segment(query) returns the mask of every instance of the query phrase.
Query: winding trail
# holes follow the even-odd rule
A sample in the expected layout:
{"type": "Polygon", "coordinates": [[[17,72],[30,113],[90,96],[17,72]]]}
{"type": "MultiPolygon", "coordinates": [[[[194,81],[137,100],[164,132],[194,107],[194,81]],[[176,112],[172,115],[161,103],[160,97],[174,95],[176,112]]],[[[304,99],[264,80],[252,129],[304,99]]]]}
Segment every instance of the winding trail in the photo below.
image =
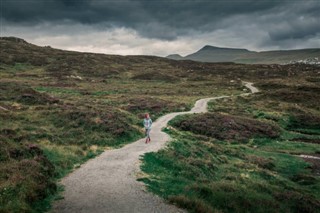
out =
{"type": "Polygon", "coordinates": [[[309,155],[305,155],[302,154],[298,156],[302,158],[311,159],[320,160],[320,157],[309,155]]]}
{"type": "Polygon", "coordinates": [[[0,109],[5,111],[9,111],[9,110],[1,106],[0,105],[0,109]]]}
{"type": "MultiPolygon", "coordinates": [[[[64,199],[55,202],[53,208],[52,212],[81,213],[108,213],[115,212],[119,213],[134,212],[140,213],[163,212],[168,213],[185,212],[172,205],[165,203],[163,199],[147,191],[143,183],[136,180],[140,169],[140,156],[148,152],[155,152],[164,147],[166,143],[171,138],[167,134],[161,131],[171,119],[178,115],[185,114],[207,112],[207,101],[225,98],[230,96],[220,96],[218,97],[201,99],[197,101],[191,111],[170,113],[159,118],[153,125],[151,133],[152,142],[148,144],[144,143],[145,139],[141,139],[133,143],[127,145],[119,149],[109,150],[104,152],[99,156],[87,162],[74,172],[62,179],[61,183],[65,186],[64,199]]],[[[252,93],[259,92],[250,82],[244,82],[245,85],[252,93]]]]}

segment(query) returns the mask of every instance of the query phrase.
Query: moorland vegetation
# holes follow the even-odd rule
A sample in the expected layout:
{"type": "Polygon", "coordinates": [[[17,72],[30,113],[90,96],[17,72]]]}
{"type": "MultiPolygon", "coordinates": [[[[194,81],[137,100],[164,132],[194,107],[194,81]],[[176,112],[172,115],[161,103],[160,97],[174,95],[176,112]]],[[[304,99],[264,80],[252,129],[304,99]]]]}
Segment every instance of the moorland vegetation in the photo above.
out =
{"type": "Polygon", "coordinates": [[[117,148],[143,137],[141,118],[144,112],[149,112],[154,120],[167,112],[189,110],[197,99],[222,95],[235,95],[230,98],[210,103],[208,114],[181,116],[171,122],[172,128],[168,131],[175,140],[165,150],[145,155],[142,169],[151,177],[144,180],[154,192],[191,211],[216,211],[238,211],[243,204],[250,211],[258,206],[268,206],[283,210],[293,210],[299,205],[304,212],[312,212],[319,204],[319,163],[310,159],[303,159],[296,156],[300,154],[319,155],[319,119],[319,96],[320,68],[312,65],[248,65],[229,63],[205,63],[189,61],[177,61],[151,56],[123,56],[73,52],[37,46],[18,38],[8,37],[0,39],[0,212],[42,212],[49,208],[52,199],[56,199],[61,187],[57,186],[57,181],[87,160],[99,154],[106,149],[117,148]],[[262,92],[258,94],[244,97],[235,96],[245,92],[241,80],[255,82],[262,92]]]}

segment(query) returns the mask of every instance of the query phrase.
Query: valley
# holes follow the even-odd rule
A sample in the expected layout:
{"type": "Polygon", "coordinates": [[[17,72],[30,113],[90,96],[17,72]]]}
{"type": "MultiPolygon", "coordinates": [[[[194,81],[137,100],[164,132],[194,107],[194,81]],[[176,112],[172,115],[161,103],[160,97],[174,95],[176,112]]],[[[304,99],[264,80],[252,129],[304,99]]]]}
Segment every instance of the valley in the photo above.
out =
{"type": "Polygon", "coordinates": [[[147,189],[173,204],[192,212],[256,212],[269,208],[270,212],[288,211],[293,212],[318,212],[320,195],[319,160],[299,157],[303,155],[320,157],[320,121],[320,67],[312,64],[261,64],[207,63],[192,61],[179,61],[153,56],[124,56],[74,52],[33,45],[19,38],[1,37],[0,45],[0,212],[43,212],[51,209],[53,201],[62,198],[63,187],[58,181],[80,168],[82,164],[108,150],[122,150],[144,136],[141,122],[145,112],[149,112],[154,121],[167,113],[189,111],[198,99],[222,96],[231,97],[209,101],[207,113],[177,116],[164,130],[174,140],[158,152],[150,152],[142,156],[141,174],[136,178],[146,184],[147,189]],[[239,95],[250,91],[243,85],[243,81],[254,82],[260,93],[246,96],[239,95]]]}

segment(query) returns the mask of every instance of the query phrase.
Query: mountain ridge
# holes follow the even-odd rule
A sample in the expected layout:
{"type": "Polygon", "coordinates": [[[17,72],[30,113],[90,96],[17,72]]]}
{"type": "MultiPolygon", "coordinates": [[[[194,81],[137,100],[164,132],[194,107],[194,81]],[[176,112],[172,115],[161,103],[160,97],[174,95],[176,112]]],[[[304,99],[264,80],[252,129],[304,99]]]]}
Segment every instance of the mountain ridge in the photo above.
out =
{"type": "MultiPolygon", "coordinates": [[[[320,64],[319,60],[320,58],[320,48],[310,48],[287,50],[277,50],[263,51],[257,52],[242,48],[233,48],[221,47],[206,45],[202,47],[202,48],[195,52],[185,56],[182,56],[178,54],[171,54],[163,58],[178,60],[189,60],[203,62],[228,62],[248,64],[286,64],[294,62],[305,61],[317,61],[316,64],[320,64]]],[[[23,39],[11,36],[12,37],[0,37],[0,41],[13,42],[24,46],[29,45],[33,51],[40,46],[30,43],[23,39]]],[[[6,44],[2,42],[1,46],[2,52],[2,57],[0,61],[7,60],[12,61],[12,59],[6,57],[6,44]]],[[[43,48],[57,52],[57,53],[63,51],[72,52],[76,53],[78,51],[62,50],[58,49],[47,46],[43,46],[43,48]]],[[[41,60],[42,54],[38,58],[33,59],[39,63],[44,63],[41,60]]],[[[99,53],[95,53],[85,52],[89,54],[102,55],[99,53]]],[[[24,60],[25,56],[22,55],[20,60],[24,60]]],[[[114,54],[102,54],[103,55],[110,56],[114,54]]],[[[156,56],[149,56],[145,55],[144,57],[158,57],[156,56]]],[[[120,55],[113,55],[119,57],[125,57],[120,55]]],[[[44,52],[44,49],[40,50],[44,52]]]]}
{"type": "Polygon", "coordinates": [[[316,58],[320,58],[320,48],[310,48],[287,50],[283,50],[257,51],[252,51],[247,49],[241,48],[233,48],[221,47],[206,45],[195,52],[185,56],[175,57],[179,54],[172,54],[167,56],[167,58],[175,60],[191,60],[203,62],[230,62],[250,64],[281,64],[290,63],[291,61],[295,61],[316,58]]]}
{"type": "Polygon", "coordinates": [[[216,49],[221,50],[235,50],[244,51],[253,52],[248,50],[249,49],[241,48],[236,48],[220,47],[208,45],[206,45],[199,50],[199,51],[206,50],[218,50],[216,49]]]}

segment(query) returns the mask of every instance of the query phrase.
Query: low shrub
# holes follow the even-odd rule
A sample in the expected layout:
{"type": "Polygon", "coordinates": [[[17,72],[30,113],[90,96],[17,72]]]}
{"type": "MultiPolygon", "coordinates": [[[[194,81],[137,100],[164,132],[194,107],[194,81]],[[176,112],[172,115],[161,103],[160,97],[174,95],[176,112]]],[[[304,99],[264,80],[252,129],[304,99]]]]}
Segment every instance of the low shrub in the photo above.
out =
{"type": "Polygon", "coordinates": [[[280,135],[280,128],[273,124],[264,122],[258,120],[216,113],[206,113],[204,114],[183,116],[178,119],[173,120],[171,123],[174,126],[182,130],[186,131],[190,131],[194,133],[204,135],[215,138],[220,140],[224,140],[244,142],[248,139],[254,137],[266,137],[275,138],[280,135]]]}
{"type": "Polygon", "coordinates": [[[0,152],[1,156],[0,161],[0,212],[32,212],[32,205],[39,200],[40,200],[55,192],[57,188],[54,179],[55,169],[53,165],[44,154],[42,150],[37,145],[28,143],[26,144],[17,144],[0,140],[0,152]]]}

